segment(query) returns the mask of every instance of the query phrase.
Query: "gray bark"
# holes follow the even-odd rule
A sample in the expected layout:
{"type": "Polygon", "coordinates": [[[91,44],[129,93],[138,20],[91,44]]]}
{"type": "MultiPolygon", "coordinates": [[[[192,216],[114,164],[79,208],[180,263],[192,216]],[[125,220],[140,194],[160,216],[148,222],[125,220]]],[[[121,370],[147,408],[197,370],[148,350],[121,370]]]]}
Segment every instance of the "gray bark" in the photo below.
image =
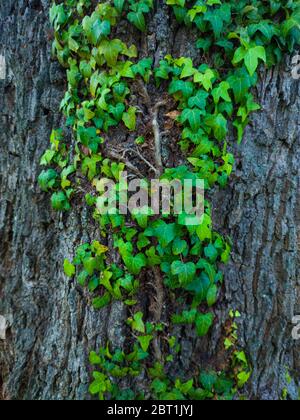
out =
{"type": "MultiPolygon", "coordinates": [[[[62,268],[64,258],[72,258],[75,247],[81,243],[98,237],[89,211],[80,205],[62,217],[51,210],[48,195],[40,192],[36,180],[40,171],[39,158],[47,147],[51,129],[63,125],[58,107],[65,88],[65,76],[59,65],[50,60],[51,29],[48,22],[49,1],[21,0],[7,0],[0,3],[0,53],[6,56],[8,73],[5,81],[0,81],[1,128],[0,137],[0,313],[6,320],[5,339],[0,341],[0,399],[86,399],[89,380],[88,352],[104,344],[108,338],[117,346],[123,341],[122,325],[125,315],[122,304],[116,303],[100,312],[93,311],[86,293],[65,278],[62,268]]],[[[218,324],[210,342],[218,343],[221,333],[221,325],[230,308],[239,309],[243,315],[240,332],[242,341],[254,367],[252,379],[247,391],[247,397],[277,399],[286,385],[285,377],[287,369],[296,380],[300,372],[299,346],[291,337],[291,320],[294,314],[300,313],[299,290],[299,210],[300,112],[299,83],[292,80],[289,68],[262,73],[257,96],[264,109],[255,115],[247,130],[243,144],[234,148],[237,159],[236,169],[228,188],[216,194],[214,207],[216,228],[232,237],[234,245],[232,261],[225,269],[225,300],[220,304],[218,324]]],[[[189,32],[176,28],[167,9],[158,1],[159,8],[150,26],[152,33],[147,40],[147,50],[158,60],[167,53],[196,56],[189,32]]],[[[199,345],[194,348],[194,342],[184,339],[183,346],[187,359],[193,353],[193,360],[203,360],[203,355],[198,355],[199,345]]],[[[289,387],[290,396],[297,399],[297,383],[293,380],[289,387]]],[[[186,361],[183,366],[188,371],[189,367],[186,361]]]]}

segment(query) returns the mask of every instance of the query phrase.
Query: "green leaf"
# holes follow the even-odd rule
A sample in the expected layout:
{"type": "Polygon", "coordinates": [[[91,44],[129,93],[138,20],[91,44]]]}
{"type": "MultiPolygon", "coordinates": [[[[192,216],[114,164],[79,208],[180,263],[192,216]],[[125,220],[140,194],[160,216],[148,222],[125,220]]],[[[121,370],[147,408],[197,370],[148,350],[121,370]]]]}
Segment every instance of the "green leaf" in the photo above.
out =
{"type": "Polygon", "coordinates": [[[143,314],[142,312],[138,312],[134,314],[133,319],[131,323],[131,328],[143,334],[145,333],[145,325],[143,321],[143,314]]]}
{"type": "Polygon", "coordinates": [[[197,108],[192,109],[186,108],[182,113],[179,119],[181,123],[184,123],[188,121],[191,127],[194,132],[197,132],[201,125],[202,120],[201,116],[205,115],[204,111],[197,108]]]}
{"type": "Polygon", "coordinates": [[[240,48],[236,50],[232,63],[235,65],[244,60],[245,65],[251,77],[252,76],[253,76],[256,71],[257,68],[259,63],[259,59],[265,62],[265,64],[267,60],[266,57],[266,51],[264,47],[262,46],[254,46],[256,47],[252,47],[247,50],[243,47],[240,47],[240,48]]]}
{"type": "Polygon", "coordinates": [[[201,337],[206,336],[209,331],[209,330],[213,324],[214,316],[212,313],[202,314],[197,313],[196,320],[195,319],[196,324],[196,328],[198,336],[201,337]]]}
{"type": "Polygon", "coordinates": [[[275,27],[272,21],[266,20],[261,20],[260,22],[256,24],[252,24],[248,26],[248,32],[251,38],[255,33],[260,32],[264,35],[267,41],[270,42],[273,36],[275,35],[280,36],[280,32],[277,27],[275,27]]]}
{"type": "Polygon", "coordinates": [[[145,230],[145,236],[156,236],[162,248],[166,248],[176,237],[179,232],[178,226],[174,223],[172,224],[168,224],[162,220],[159,221],[155,223],[154,223],[152,227],[145,230]]]}
{"type": "Polygon", "coordinates": [[[153,338],[153,336],[151,335],[147,335],[145,336],[141,336],[137,337],[137,339],[139,342],[143,351],[146,352],[147,352],[151,342],[153,338]]]}
{"type": "Polygon", "coordinates": [[[173,80],[170,85],[169,88],[169,92],[170,94],[181,93],[184,98],[186,99],[192,96],[194,90],[194,86],[193,83],[180,80],[173,80]]]}
{"type": "Polygon", "coordinates": [[[194,322],[197,315],[197,309],[193,309],[189,311],[182,311],[184,312],[180,315],[173,315],[172,318],[172,322],[175,324],[191,324],[194,322]]]}
{"type": "Polygon", "coordinates": [[[196,231],[200,241],[204,241],[208,239],[210,240],[212,237],[212,231],[211,229],[212,225],[212,221],[210,216],[206,214],[204,214],[202,223],[199,226],[196,231]]]}
{"type": "Polygon", "coordinates": [[[213,81],[215,78],[216,77],[214,72],[210,69],[206,69],[205,73],[197,72],[194,77],[194,82],[197,83],[201,84],[204,88],[207,91],[211,90],[213,86],[213,81]]]}
{"type": "Polygon", "coordinates": [[[210,10],[204,15],[204,20],[210,22],[214,32],[215,38],[220,38],[222,32],[224,27],[224,23],[229,23],[231,19],[231,6],[227,4],[223,4],[220,8],[216,9],[210,10]]]}
{"type": "Polygon", "coordinates": [[[247,383],[251,376],[251,372],[245,372],[243,371],[237,375],[238,381],[238,387],[241,388],[247,383]]]}
{"type": "Polygon", "coordinates": [[[98,310],[103,308],[110,304],[111,298],[111,296],[107,291],[103,296],[95,298],[92,303],[94,308],[98,310]]]}
{"type": "Polygon", "coordinates": [[[230,88],[230,86],[228,82],[223,82],[225,81],[221,82],[217,88],[213,89],[212,94],[215,104],[218,104],[221,98],[225,101],[227,102],[231,102],[231,99],[229,95],[228,91],[230,88]]]}
{"type": "Polygon", "coordinates": [[[250,76],[253,76],[258,66],[258,63],[259,59],[265,62],[265,64],[267,60],[266,57],[266,52],[264,47],[262,46],[257,46],[255,47],[250,49],[245,56],[244,60],[246,68],[248,69],[250,76]]]}
{"type": "Polygon", "coordinates": [[[50,19],[51,23],[54,27],[57,30],[67,22],[68,18],[68,16],[66,12],[65,11],[65,5],[63,4],[58,4],[60,5],[53,4],[51,8],[50,9],[50,19]]]}
{"type": "Polygon", "coordinates": [[[225,117],[221,114],[217,114],[219,115],[212,115],[206,118],[205,120],[205,124],[213,129],[214,134],[217,140],[222,141],[226,137],[227,131],[227,121],[225,117]]]}
{"type": "Polygon", "coordinates": [[[157,395],[158,394],[168,391],[167,390],[167,383],[157,378],[152,382],[151,387],[157,395]]]}
{"type": "Polygon", "coordinates": [[[127,17],[129,21],[130,22],[138,29],[143,32],[147,31],[146,30],[146,23],[145,18],[143,13],[138,11],[136,12],[132,12],[128,13],[127,17]]]}
{"type": "Polygon", "coordinates": [[[239,351],[241,352],[236,352],[235,355],[236,359],[240,361],[246,365],[247,367],[248,365],[248,363],[246,355],[244,351],[239,351]]]}
{"type": "Polygon", "coordinates": [[[100,365],[102,360],[101,361],[101,357],[95,352],[91,352],[89,356],[89,360],[92,365],[100,365]]]}
{"type": "Polygon", "coordinates": [[[66,195],[63,191],[59,191],[59,192],[54,193],[51,198],[51,203],[54,210],[61,211],[67,211],[70,209],[70,205],[68,201],[68,199],[66,195]]]}
{"type": "Polygon", "coordinates": [[[175,256],[176,254],[176,256],[181,254],[185,252],[183,251],[186,251],[188,246],[186,241],[184,240],[179,239],[181,238],[176,238],[173,243],[172,251],[175,256]]]}
{"type": "Polygon", "coordinates": [[[134,74],[134,75],[138,75],[138,74],[143,77],[146,82],[149,80],[149,73],[151,70],[151,68],[153,63],[153,59],[151,58],[147,58],[140,60],[136,65],[132,66],[132,70],[134,74]]]}
{"type": "Polygon", "coordinates": [[[110,21],[106,20],[101,20],[98,13],[94,12],[91,17],[87,16],[83,19],[82,24],[83,29],[85,34],[92,44],[96,46],[101,39],[101,38],[106,37],[110,35],[111,29],[111,25],[110,21]]]}
{"type": "Polygon", "coordinates": [[[71,278],[75,275],[76,271],[75,267],[71,262],[70,264],[69,260],[65,259],[64,262],[64,271],[67,276],[71,278]]]}
{"type": "Polygon", "coordinates": [[[121,14],[123,10],[125,4],[125,0],[114,0],[114,5],[118,12],[121,14]]]}
{"type": "Polygon", "coordinates": [[[110,67],[114,67],[116,66],[119,54],[123,51],[124,45],[119,39],[114,39],[110,41],[106,40],[101,41],[101,42],[98,48],[100,54],[103,54],[107,63],[110,67]]]}
{"type": "Polygon", "coordinates": [[[216,303],[217,299],[217,297],[218,289],[216,285],[211,285],[209,289],[208,288],[207,297],[207,303],[209,307],[211,307],[216,303]]]}
{"type": "Polygon", "coordinates": [[[213,244],[209,244],[204,250],[205,256],[210,259],[210,261],[214,263],[216,260],[218,256],[218,252],[214,245],[213,244]]]}
{"type": "Polygon", "coordinates": [[[192,379],[188,381],[185,383],[181,383],[181,382],[178,378],[175,383],[175,385],[176,389],[177,389],[184,394],[186,394],[192,389],[194,380],[192,379]]]}
{"type": "Polygon", "coordinates": [[[217,381],[217,376],[216,372],[212,371],[207,371],[209,372],[202,372],[200,375],[199,379],[201,384],[206,391],[212,392],[215,385],[217,381]]]}
{"type": "Polygon", "coordinates": [[[41,189],[46,192],[53,187],[56,183],[56,182],[58,175],[56,171],[52,169],[50,169],[42,171],[38,178],[38,182],[41,189]]]}
{"type": "Polygon", "coordinates": [[[134,131],[136,128],[136,113],[137,109],[134,107],[130,107],[126,113],[124,113],[122,119],[125,125],[130,131],[134,131]]]}
{"type": "Polygon", "coordinates": [[[181,7],[184,8],[185,6],[186,0],[167,0],[166,3],[167,5],[176,6],[176,5],[181,7]]]}
{"type": "Polygon", "coordinates": [[[186,264],[180,261],[174,261],[171,266],[171,270],[173,275],[178,275],[181,285],[185,286],[190,283],[193,279],[196,273],[196,268],[195,264],[191,262],[187,263],[186,264]]]}
{"type": "Polygon", "coordinates": [[[227,80],[231,87],[234,93],[236,103],[241,103],[244,99],[250,87],[252,86],[253,82],[249,74],[245,68],[241,69],[239,69],[231,76],[227,79],[227,80]]]}
{"type": "Polygon", "coordinates": [[[188,58],[186,59],[184,59],[184,66],[181,73],[180,77],[181,79],[186,78],[188,78],[194,75],[194,74],[198,71],[194,68],[192,59],[188,58]]]}
{"type": "Polygon", "coordinates": [[[139,275],[142,269],[143,268],[147,266],[147,260],[145,256],[146,255],[139,253],[141,254],[139,254],[135,256],[129,255],[124,257],[124,262],[130,273],[134,275],[139,275]]]}
{"type": "Polygon", "coordinates": [[[188,104],[189,108],[192,108],[197,107],[202,110],[205,110],[206,106],[207,99],[209,95],[206,91],[202,90],[199,90],[196,95],[192,97],[189,99],[188,104]]]}

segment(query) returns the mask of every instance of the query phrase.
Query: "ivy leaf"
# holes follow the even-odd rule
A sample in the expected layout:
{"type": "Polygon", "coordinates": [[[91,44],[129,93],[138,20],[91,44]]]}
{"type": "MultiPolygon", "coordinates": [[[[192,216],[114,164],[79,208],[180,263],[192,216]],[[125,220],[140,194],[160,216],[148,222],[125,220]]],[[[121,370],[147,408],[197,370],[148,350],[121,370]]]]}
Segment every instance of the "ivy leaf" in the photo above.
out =
{"type": "Polygon", "coordinates": [[[139,342],[143,351],[146,352],[148,351],[150,344],[153,338],[153,336],[151,335],[147,335],[145,336],[141,336],[137,337],[137,339],[139,342]]]}
{"type": "Polygon", "coordinates": [[[262,46],[254,46],[256,47],[252,47],[247,50],[243,47],[238,48],[235,53],[232,63],[235,65],[239,63],[244,60],[245,65],[251,77],[252,76],[253,76],[257,69],[259,63],[259,59],[265,62],[265,64],[267,60],[266,57],[266,51],[264,47],[262,46]]]}
{"type": "MultiPolygon", "coordinates": [[[[249,74],[245,68],[241,69],[239,69],[231,76],[227,79],[227,80],[234,93],[236,103],[241,103],[250,88],[255,82],[257,80],[252,80],[249,74]]],[[[256,75],[255,78],[257,77],[256,75]]]]}
{"type": "Polygon", "coordinates": [[[133,329],[143,334],[145,333],[145,325],[143,321],[143,314],[142,312],[138,312],[134,314],[133,318],[130,322],[132,329],[133,329]]]}
{"type": "Polygon", "coordinates": [[[204,214],[202,223],[199,226],[196,231],[200,241],[204,241],[208,239],[210,240],[212,237],[212,231],[211,229],[212,225],[212,221],[210,216],[206,214],[204,214]]]}
{"type": "Polygon", "coordinates": [[[101,22],[102,21],[99,20],[95,21],[91,28],[91,39],[94,45],[98,45],[97,44],[101,37],[105,37],[109,35],[111,30],[111,26],[109,21],[105,21],[101,22]]]}
{"type": "Polygon", "coordinates": [[[216,384],[217,380],[217,376],[216,372],[212,371],[208,371],[210,372],[202,372],[199,377],[200,382],[203,387],[206,391],[212,392],[215,384],[216,384]]]}
{"type": "Polygon", "coordinates": [[[220,38],[222,31],[224,27],[224,22],[229,23],[231,20],[231,6],[227,4],[223,4],[220,8],[216,9],[210,10],[204,15],[204,20],[210,22],[214,32],[215,38],[220,38]]]}
{"type": "Polygon", "coordinates": [[[209,95],[206,91],[202,90],[199,90],[196,95],[190,98],[189,97],[188,106],[191,108],[197,107],[198,108],[205,111],[207,99],[209,95]]]}
{"type": "Polygon", "coordinates": [[[178,226],[174,223],[172,224],[168,224],[162,220],[161,220],[157,222],[150,228],[146,229],[145,233],[145,236],[156,236],[162,248],[165,248],[175,239],[179,232],[178,226]]]}
{"type": "Polygon", "coordinates": [[[134,107],[130,107],[126,113],[124,113],[122,119],[125,125],[130,131],[134,131],[136,128],[136,113],[137,109],[134,107]]]}
{"type": "Polygon", "coordinates": [[[101,41],[101,42],[98,48],[100,54],[104,55],[104,57],[107,63],[110,67],[114,67],[116,66],[119,54],[123,51],[124,46],[122,42],[118,39],[114,39],[110,41],[106,40],[101,41]]]}
{"type": "Polygon", "coordinates": [[[68,201],[68,199],[66,195],[63,191],[59,191],[59,192],[54,193],[51,198],[51,203],[54,210],[61,211],[67,211],[70,209],[70,205],[68,201]]]}
{"type": "Polygon", "coordinates": [[[172,318],[172,322],[175,324],[191,324],[194,322],[197,315],[197,309],[192,309],[188,311],[183,311],[181,315],[173,315],[172,318]]]}
{"type": "Polygon", "coordinates": [[[212,128],[215,136],[217,140],[222,141],[226,137],[227,131],[227,121],[223,115],[221,114],[217,114],[219,115],[213,115],[206,118],[205,121],[206,125],[212,128]]]}
{"type": "Polygon", "coordinates": [[[260,22],[256,24],[252,24],[248,26],[248,32],[251,38],[257,32],[261,32],[269,43],[274,35],[280,36],[280,30],[274,26],[273,22],[268,20],[261,20],[260,22]]]}
{"type": "Polygon", "coordinates": [[[146,253],[148,260],[150,266],[155,266],[161,264],[161,259],[156,253],[156,249],[154,246],[147,250],[146,253]]]}
{"type": "Polygon", "coordinates": [[[143,268],[147,266],[147,260],[144,254],[141,253],[135,256],[130,255],[124,256],[124,262],[131,274],[135,275],[139,275],[142,269],[143,268]]]}
{"type": "Polygon", "coordinates": [[[197,108],[189,109],[191,108],[188,108],[184,109],[184,110],[179,118],[180,123],[184,123],[188,121],[191,127],[194,132],[197,132],[201,125],[202,118],[201,120],[201,117],[206,114],[205,113],[204,111],[197,108]]]}
{"type": "Polygon", "coordinates": [[[285,38],[286,37],[287,37],[291,31],[295,28],[299,30],[300,30],[300,13],[299,8],[296,13],[293,13],[289,19],[288,19],[283,23],[282,32],[285,38]]]}
{"type": "Polygon", "coordinates": [[[166,1],[167,5],[176,6],[181,6],[179,7],[184,8],[186,3],[186,0],[168,0],[166,1]]]}
{"type": "Polygon", "coordinates": [[[251,376],[251,372],[247,372],[243,371],[237,375],[238,381],[238,387],[241,388],[246,384],[251,376]]]}
{"type": "Polygon", "coordinates": [[[211,90],[213,86],[213,81],[215,78],[215,73],[210,69],[206,69],[205,73],[197,72],[194,76],[194,82],[197,83],[201,84],[204,88],[207,91],[211,90]]]}
{"type": "Polygon", "coordinates": [[[244,60],[246,68],[248,69],[250,76],[253,76],[258,66],[259,59],[265,62],[265,64],[267,60],[266,57],[266,51],[264,47],[262,46],[257,46],[255,47],[250,49],[245,56],[244,60]]]}
{"type": "Polygon", "coordinates": [[[196,46],[198,49],[202,49],[206,54],[208,52],[212,44],[212,43],[211,39],[207,38],[201,38],[197,40],[196,46]]]}
{"type": "Polygon", "coordinates": [[[200,303],[199,304],[206,300],[208,289],[210,288],[211,284],[211,283],[208,277],[205,273],[201,273],[201,275],[199,278],[195,278],[186,288],[186,290],[194,294],[195,296],[196,301],[200,303]]]}
{"type": "Polygon", "coordinates": [[[92,365],[100,365],[101,363],[101,357],[95,352],[91,352],[89,356],[89,360],[92,365]]]}
{"type": "Polygon", "coordinates": [[[205,256],[210,259],[210,260],[213,264],[216,260],[218,256],[218,252],[214,245],[213,244],[209,244],[204,250],[205,256]]]}
{"type": "Polygon", "coordinates": [[[174,94],[180,92],[185,99],[191,97],[194,91],[194,87],[193,83],[180,80],[173,80],[170,85],[169,88],[169,92],[170,94],[174,94]]]}
{"type": "Polygon", "coordinates": [[[179,239],[181,238],[176,238],[174,241],[172,249],[174,255],[179,255],[183,253],[187,250],[187,242],[184,240],[179,239]]]}
{"type": "Polygon", "coordinates": [[[209,307],[211,307],[216,303],[217,299],[217,297],[218,289],[216,285],[211,285],[209,289],[208,288],[207,297],[207,303],[209,307]]]}
{"type": "Polygon", "coordinates": [[[96,310],[98,310],[103,308],[110,304],[111,300],[111,296],[109,292],[106,292],[103,296],[95,298],[92,302],[93,306],[96,310]]]}
{"type": "Polygon", "coordinates": [[[204,337],[209,331],[213,323],[214,317],[213,313],[201,314],[198,313],[195,320],[196,326],[197,335],[200,337],[204,337]]]}
{"type": "Polygon", "coordinates": [[[151,68],[153,63],[153,59],[151,58],[146,58],[141,60],[135,65],[131,67],[134,74],[135,75],[140,74],[138,75],[142,76],[145,81],[146,82],[150,81],[149,80],[151,68]]]}
{"type": "Polygon", "coordinates": [[[38,182],[40,187],[42,190],[42,191],[46,192],[54,186],[56,182],[58,175],[56,171],[52,169],[47,169],[49,170],[42,171],[38,178],[38,182]]]}
{"type": "Polygon", "coordinates": [[[85,34],[90,42],[94,45],[96,46],[100,40],[101,38],[106,37],[110,34],[111,30],[111,25],[110,21],[106,20],[101,20],[98,12],[94,12],[91,16],[87,16],[83,19],[82,24],[83,29],[85,34]]]}
{"type": "Polygon", "coordinates": [[[145,32],[146,30],[146,23],[144,15],[142,12],[136,11],[138,12],[132,12],[128,13],[127,17],[129,21],[130,22],[138,29],[142,32],[145,32]]]}
{"type": "Polygon", "coordinates": [[[158,378],[157,378],[152,382],[151,387],[157,395],[158,394],[168,391],[167,390],[167,383],[163,381],[158,378]]]}
{"type": "Polygon", "coordinates": [[[198,71],[194,68],[192,59],[189,58],[184,60],[184,66],[180,77],[181,79],[188,78],[194,75],[194,74],[198,71]]]}
{"type": "Polygon", "coordinates": [[[118,12],[121,14],[123,10],[125,4],[125,0],[114,0],[114,5],[118,12]]]}
{"type": "Polygon", "coordinates": [[[67,21],[68,20],[68,16],[64,8],[64,4],[58,4],[60,5],[53,4],[51,8],[50,9],[50,20],[55,29],[58,30],[60,26],[64,25],[67,21]]]}
{"type": "Polygon", "coordinates": [[[191,262],[187,263],[186,264],[180,261],[174,261],[171,266],[171,270],[173,275],[178,275],[180,284],[184,286],[185,286],[190,283],[193,279],[196,273],[196,268],[195,264],[191,262]]]}
{"type": "Polygon", "coordinates": [[[125,106],[123,103],[119,102],[116,106],[110,105],[108,107],[109,112],[111,113],[116,121],[119,122],[122,120],[122,116],[123,116],[125,110],[125,106]]]}
{"type": "Polygon", "coordinates": [[[213,89],[212,94],[215,104],[218,104],[221,98],[226,102],[231,102],[231,99],[229,95],[228,91],[230,88],[230,86],[228,82],[223,82],[225,81],[221,82],[217,88],[213,89]]]}
{"type": "Polygon", "coordinates": [[[65,259],[64,262],[64,271],[67,276],[71,278],[75,275],[76,269],[75,271],[75,267],[71,262],[70,264],[69,260],[65,259]]]}

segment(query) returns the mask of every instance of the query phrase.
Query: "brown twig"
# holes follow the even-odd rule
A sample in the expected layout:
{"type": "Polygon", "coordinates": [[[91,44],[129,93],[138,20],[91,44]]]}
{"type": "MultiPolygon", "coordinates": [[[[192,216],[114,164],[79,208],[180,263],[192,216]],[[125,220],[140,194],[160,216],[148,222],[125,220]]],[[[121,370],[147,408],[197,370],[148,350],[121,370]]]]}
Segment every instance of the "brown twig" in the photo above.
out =
{"type": "Polygon", "coordinates": [[[138,149],[126,149],[126,152],[132,152],[136,154],[150,169],[156,173],[157,170],[156,169],[140,152],[138,149]]]}
{"type": "Polygon", "coordinates": [[[106,155],[109,157],[125,164],[127,168],[133,172],[141,178],[144,178],[143,174],[139,171],[139,169],[132,164],[126,159],[118,153],[112,150],[107,150],[106,155]]]}
{"type": "Polygon", "coordinates": [[[158,121],[158,117],[159,109],[164,106],[166,105],[166,101],[159,101],[155,106],[152,115],[153,116],[152,121],[153,132],[154,136],[155,148],[155,159],[158,178],[163,173],[163,169],[164,169],[162,161],[161,144],[161,135],[158,121]]]}
{"type": "Polygon", "coordinates": [[[164,167],[163,166],[161,148],[161,134],[159,125],[158,118],[159,109],[167,104],[167,100],[160,101],[156,103],[154,107],[152,107],[151,100],[148,91],[146,87],[140,79],[138,82],[140,88],[139,93],[144,99],[147,107],[151,115],[152,121],[152,128],[154,136],[155,154],[156,174],[159,178],[163,172],[164,167]]]}

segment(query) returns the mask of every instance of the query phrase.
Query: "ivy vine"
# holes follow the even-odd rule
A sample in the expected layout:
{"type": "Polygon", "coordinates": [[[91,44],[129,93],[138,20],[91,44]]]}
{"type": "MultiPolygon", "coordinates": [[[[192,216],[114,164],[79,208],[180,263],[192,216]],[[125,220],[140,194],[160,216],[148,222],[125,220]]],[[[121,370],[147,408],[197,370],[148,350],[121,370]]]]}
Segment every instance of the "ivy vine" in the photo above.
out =
{"type": "Polygon", "coordinates": [[[99,225],[99,240],[78,247],[73,261],[64,260],[64,270],[67,276],[76,277],[81,287],[87,287],[93,298],[92,305],[99,310],[116,300],[123,301],[128,308],[129,317],[125,327],[129,338],[122,349],[113,349],[110,343],[90,355],[90,363],[95,367],[90,392],[102,399],[232,399],[250,378],[251,370],[245,353],[239,349],[236,319],[241,315],[236,311],[230,311],[224,332],[224,347],[229,363],[222,373],[209,370],[194,371],[192,379],[175,377],[173,365],[182,349],[172,331],[176,325],[190,326],[198,337],[207,336],[214,322],[214,308],[223,282],[222,265],[229,261],[231,249],[231,241],[214,231],[210,203],[205,200],[205,214],[199,226],[185,226],[185,216],[162,215],[159,219],[151,214],[134,214],[130,218],[119,213],[104,216],[99,214],[96,204],[100,197],[99,180],[103,175],[117,182],[123,169],[146,180],[151,174],[167,180],[204,179],[207,192],[217,185],[224,189],[233,170],[234,158],[227,144],[231,127],[236,131],[237,141],[241,142],[251,113],[260,109],[251,90],[257,85],[259,64],[270,67],[278,63],[286,52],[292,52],[299,43],[300,25],[300,0],[196,0],[166,0],[179,24],[196,28],[199,35],[197,45],[204,64],[196,66],[191,58],[166,56],[156,67],[151,57],[141,57],[135,45],[128,45],[116,36],[119,24],[132,25],[136,31],[147,32],[147,17],[154,12],[153,0],[113,0],[100,3],[89,0],[54,1],[50,11],[50,19],[54,29],[53,54],[66,71],[68,85],[60,107],[66,118],[66,125],[73,130],[75,142],[67,142],[64,129],[53,130],[50,140],[51,146],[41,158],[41,165],[45,166],[39,177],[39,185],[44,192],[52,191],[51,204],[56,211],[69,211],[73,199],[84,192],[86,204],[93,209],[93,217],[99,225]],[[165,109],[165,123],[171,129],[180,131],[179,146],[186,164],[178,167],[167,167],[161,153],[161,136],[158,116],[161,108],[165,109]],[[126,129],[133,140],[129,149],[121,150],[110,140],[115,127],[126,129]],[[140,300],[140,288],[146,289],[144,270],[152,278],[153,292],[149,299],[150,311],[144,315],[140,300]],[[160,101],[151,97],[148,84],[165,93],[160,101]],[[153,157],[144,156],[142,150],[149,140],[153,145],[153,157]],[[140,160],[144,172],[134,164],[127,154],[140,160]],[[150,131],[140,123],[146,114],[151,127],[150,131]],[[119,253],[117,264],[110,256],[111,247],[119,253]],[[133,92],[140,95],[144,108],[140,110],[133,92]],[[130,378],[131,388],[125,388],[123,378],[130,378]],[[139,385],[141,376],[147,377],[141,390],[139,385]]]}

